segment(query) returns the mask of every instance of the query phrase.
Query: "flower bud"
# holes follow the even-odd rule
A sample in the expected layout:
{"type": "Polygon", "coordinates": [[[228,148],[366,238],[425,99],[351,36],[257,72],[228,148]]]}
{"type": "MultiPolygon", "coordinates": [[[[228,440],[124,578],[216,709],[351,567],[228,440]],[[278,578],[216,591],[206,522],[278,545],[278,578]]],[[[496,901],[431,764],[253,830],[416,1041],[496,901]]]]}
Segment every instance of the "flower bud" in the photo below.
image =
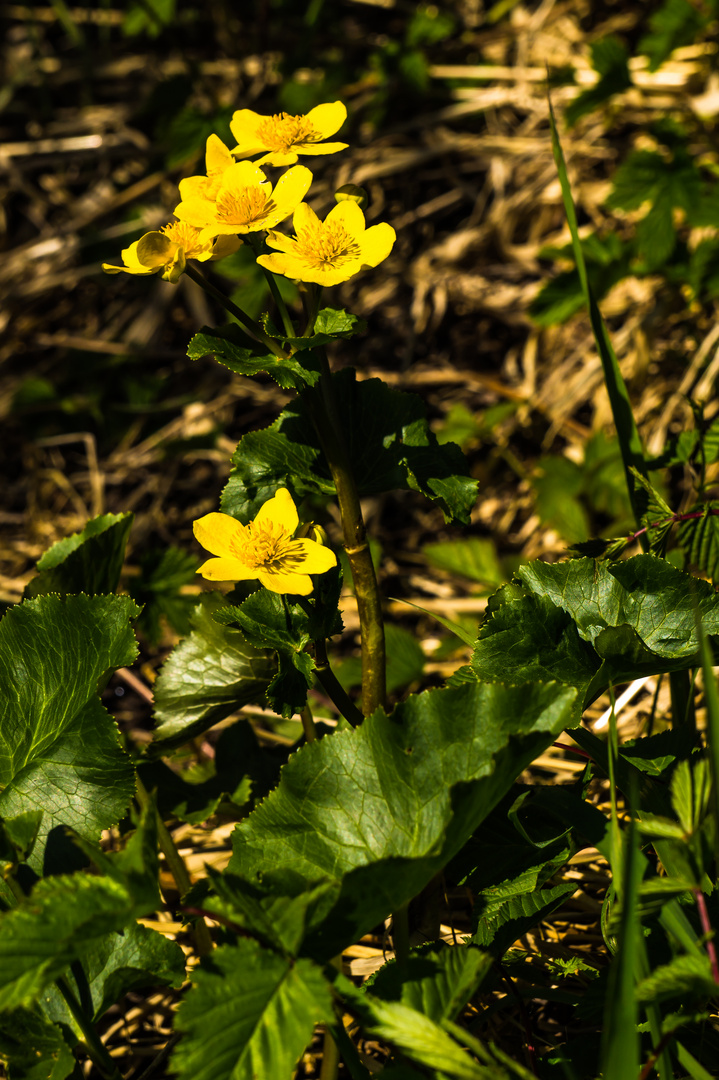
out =
{"type": "Polygon", "coordinates": [[[367,191],[363,188],[352,183],[341,186],[335,193],[335,199],[338,204],[344,201],[352,201],[357,203],[363,211],[368,206],[369,200],[367,191]]]}

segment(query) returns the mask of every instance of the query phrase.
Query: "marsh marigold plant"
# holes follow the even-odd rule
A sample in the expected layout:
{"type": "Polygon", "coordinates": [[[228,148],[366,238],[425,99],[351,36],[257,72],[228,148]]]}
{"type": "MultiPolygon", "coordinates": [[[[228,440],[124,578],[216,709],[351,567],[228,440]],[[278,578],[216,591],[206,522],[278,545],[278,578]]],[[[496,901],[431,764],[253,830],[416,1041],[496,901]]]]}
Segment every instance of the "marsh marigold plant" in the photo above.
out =
{"type": "Polygon", "coordinates": [[[183,222],[174,222],[162,227],[159,231],[151,231],[122,251],[123,266],[103,263],[102,270],[112,274],[125,272],[136,275],[147,275],[160,273],[163,279],[176,283],[184,271],[188,258],[200,261],[217,260],[235,252],[243,243],[238,237],[224,236],[202,241],[198,228],[183,222]]]}
{"type": "Polygon", "coordinates": [[[263,586],[273,592],[308,595],[314,590],[310,575],[323,573],[337,565],[336,557],[330,549],[309,538],[292,539],[299,524],[298,512],[288,490],[280,487],[273,498],[264,503],[254,520],[245,526],[228,514],[211,513],[194,522],[194,534],[200,544],[217,557],[204,562],[197,572],[209,580],[234,581],[258,579],[263,586]]]}

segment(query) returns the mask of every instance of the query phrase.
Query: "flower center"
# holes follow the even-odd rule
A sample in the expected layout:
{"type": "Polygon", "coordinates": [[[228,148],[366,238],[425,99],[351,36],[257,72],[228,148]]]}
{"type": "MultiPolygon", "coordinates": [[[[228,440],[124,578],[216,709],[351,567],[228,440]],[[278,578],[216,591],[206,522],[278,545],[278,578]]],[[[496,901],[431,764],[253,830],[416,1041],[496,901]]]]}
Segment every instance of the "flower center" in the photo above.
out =
{"type": "Polygon", "coordinates": [[[252,521],[246,528],[243,536],[236,539],[232,546],[234,555],[249,569],[264,569],[270,571],[276,571],[301,562],[302,558],[292,554],[292,540],[286,529],[279,523],[269,521],[258,524],[252,521]]]}
{"type": "Polygon", "coordinates": [[[261,186],[249,187],[240,190],[224,189],[220,190],[217,196],[216,207],[217,219],[229,225],[244,226],[263,220],[276,209],[274,201],[266,195],[261,186]]]}
{"type": "Polygon", "coordinates": [[[178,221],[162,227],[160,231],[164,233],[169,239],[184,250],[186,257],[193,257],[193,253],[201,251],[203,246],[198,243],[199,229],[194,226],[182,221],[178,221]]]}
{"type": "Polygon", "coordinates": [[[261,121],[256,130],[256,136],[268,150],[278,152],[287,152],[296,144],[309,142],[313,143],[321,140],[321,134],[314,129],[306,117],[292,115],[285,112],[281,114],[276,114],[261,121]]]}
{"type": "Polygon", "coordinates": [[[336,268],[349,261],[358,259],[360,255],[360,248],[355,238],[350,235],[342,224],[335,222],[325,222],[302,229],[298,233],[296,239],[300,255],[311,268],[318,269],[336,268]]]}

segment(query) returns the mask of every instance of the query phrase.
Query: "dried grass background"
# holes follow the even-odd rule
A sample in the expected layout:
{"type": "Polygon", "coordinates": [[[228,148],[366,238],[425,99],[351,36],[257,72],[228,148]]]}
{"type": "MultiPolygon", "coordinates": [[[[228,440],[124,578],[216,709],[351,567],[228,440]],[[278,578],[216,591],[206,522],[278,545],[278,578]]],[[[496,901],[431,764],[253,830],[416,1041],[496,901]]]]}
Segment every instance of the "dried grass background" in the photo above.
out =
{"type": "MultiPolygon", "coordinates": [[[[5,4],[0,162],[2,258],[0,265],[0,600],[18,602],[43,550],[100,512],[135,512],[127,573],[148,547],[175,544],[195,552],[191,521],[217,507],[232,451],[243,432],[270,424],[287,398],[270,380],[237,378],[211,361],[187,361],[186,341],[201,325],[221,324],[223,316],[187,278],[175,286],[153,278],[107,277],[99,269],[139,234],[169,221],[180,177],[203,170],[200,158],[167,170],[144,108],[154,90],[172,76],[190,75],[196,107],[274,111],[293,18],[284,25],[262,0],[246,15],[243,5],[208,0],[197,27],[147,39],[121,36],[124,8],[69,8],[71,29],[60,20],[65,7],[5,4]],[[146,408],[128,406],[126,380],[149,373],[163,383],[159,400],[146,408]],[[29,378],[56,387],[58,401],[21,402],[29,378]]],[[[591,432],[612,427],[601,371],[586,317],[540,332],[527,314],[529,305],[552,271],[539,250],[569,241],[549,139],[545,68],[575,67],[578,85],[553,91],[556,113],[597,78],[589,63],[589,44],[613,32],[633,44],[645,25],[648,5],[570,0],[515,3],[504,20],[489,25],[482,0],[438,4],[456,18],[456,34],[426,51],[430,62],[428,91],[415,97],[390,84],[387,109],[377,122],[378,85],[370,73],[337,91],[350,110],[349,152],[308,162],[315,172],[311,204],[323,214],[341,183],[362,183],[371,193],[370,221],[390,221],[398,241],[388,261],[334,291],[328,302],[349,307],[369,322],[366,336],[336,348],[333,360],[425,397],[436,425],[457,402],[479,415],[501,401],[520,403],[489,446],[478,441],[468,451],[482,488],[469,535],[492,537],[500,553],[518,558],[561,557],[565,546],[559,535],[540,526],[529,481],[538,459],[549,452],[578,459],[591,432]]],[[[719,364],[719,328],[714,307],[686,309],[658,278],[622,280],[602,304],[645,440],[655,452],[690,416],[684,394],[711,402],[719,364]]],[[[631,222],[604,207],[613,170],[653,118],[673,112],[719,111],[714,43],[678,49],[656,74],[634,61],[634,87],[561,134],[583,229],[627,230],[631,222]]],[[[408,492],[366,502],[368,525],[383,547],[383,590],[448,616],[479,615],[486,601],[467,582],[428,569],[421,545],[451,535],[438,510],[408,492]]],[[[524,943],[530,955],[581,956],[600,967],[607,962],[597,916],[607,880],[605,864],[589,851],[563,872],[578,882],[575,898],[524,943]]],[[[168,1040],[176,994],[132,995],[108,1016],[104,1036],[125,1073],[135,1080],[168,1040]]],[[[342,0],[342,40],[315,40],[357,59],[400,37],[415,5],[396,0],[342,0]]],[[[152,678],[174,639],[170,632],[160,649],[145,648],[136,671],[114,681],[126,691],[113,708],[122,729],[139,743],[148,738],[152,678]]],[[[209,830],[180,825],[174,834],[195,876],[227,860],[231,823],[214,822],[209,830]]],[[[489,1021],[489,1033],[518,1057],[526,1035],[522,1011],[515,1007],[489,1021]]],[[[530,1009],[538,1048],[562,1037],[566,1016],[546,1004],[530,1009]]],[[[537,782],[571,780],[582,762],[552,750],[532,770],[537,782]]],[[[640,732],[655,690],[652,680],[624,705],[619,726],[627,736],[640,732]]],[[[346,952],[346,971],[365,975],[384,955],[385,943],[374,937],[346,952]]],[[[444,930],[448,938],[468,927],[466,897],[449,895],[444,930]]],[[[388,614],[420,634],[437,637],[437,625],[393,601],[388,614]]],[[[357,624],[347,595],[342,653],[354,650],[357,624]]],[[[149,923],[174,936],[182,931],[169,908],[149,923]]],[[[459,664],[458,657],[427,665],[436,682],[459,664]]],[[[318,1053],[307,1053],[300,1075],[317,1076],[318,1053]]],[[[312,79],[322,61],[309,54],[300,76],[312,79]]],[[[368,1060],[382,1061],[383,1048],[368,1045],[368,1060]]],[[[279,742],[259,712],[253,721],[279,742]]]]}

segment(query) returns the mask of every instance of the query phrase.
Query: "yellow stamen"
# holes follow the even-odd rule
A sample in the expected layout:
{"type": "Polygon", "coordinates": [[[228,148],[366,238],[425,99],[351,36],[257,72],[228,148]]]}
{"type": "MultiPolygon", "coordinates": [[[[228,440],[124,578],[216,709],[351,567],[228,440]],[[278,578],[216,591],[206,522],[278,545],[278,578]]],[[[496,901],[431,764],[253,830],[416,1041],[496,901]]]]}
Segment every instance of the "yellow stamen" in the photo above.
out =
{"type": "Polygon", "coordinates": [[[334,222],[324,222],[300,230],[297,235],[298,254],[314,269],[336,268],[349,261],[360,257],[360,248],[357,242],[347,231],[342,224],[334,222]]]}
{"type": "Polygon", "coordinates": [[[199,230],[194,226],[190,225],[186,222],[178,221],[162,227],[160,231],[164,233],[169,239],[180,247],[184,249],[187,255],[192,250],[199,247],[198,242],[199,230]]]}
{"type": "Polygon", "coordinates": [[[276,114],[261,121],[256,130],[256,136],[263,146],[274,152],[288,152],[296,144],[309,142],[313,143],[322,140],[322,135],[313,128],[306,116],[295,116],[284,112],[280,114],[276,114]]]}
{"type": "Polygon", "coordinates": [[[247,526],[242,537],[238,537],[232,545],[232,554],[250,569],[263,569],[269,571],[286,571],[300,565],[304,557],[292,552],[293,543],[292,538],[283,526],[276,522],[266,521],[259,524],[252,522],[247,526]]]}
{"type": "Polygon", "coordinates": [[[216,203],[218,220],[222,221],[229,225],[245,226],[257,221],[261,221],[276,209],[274,201],[268,198],[260,187],[244,188],[239,194],[231,189],[220,190],[216,203]]]}

